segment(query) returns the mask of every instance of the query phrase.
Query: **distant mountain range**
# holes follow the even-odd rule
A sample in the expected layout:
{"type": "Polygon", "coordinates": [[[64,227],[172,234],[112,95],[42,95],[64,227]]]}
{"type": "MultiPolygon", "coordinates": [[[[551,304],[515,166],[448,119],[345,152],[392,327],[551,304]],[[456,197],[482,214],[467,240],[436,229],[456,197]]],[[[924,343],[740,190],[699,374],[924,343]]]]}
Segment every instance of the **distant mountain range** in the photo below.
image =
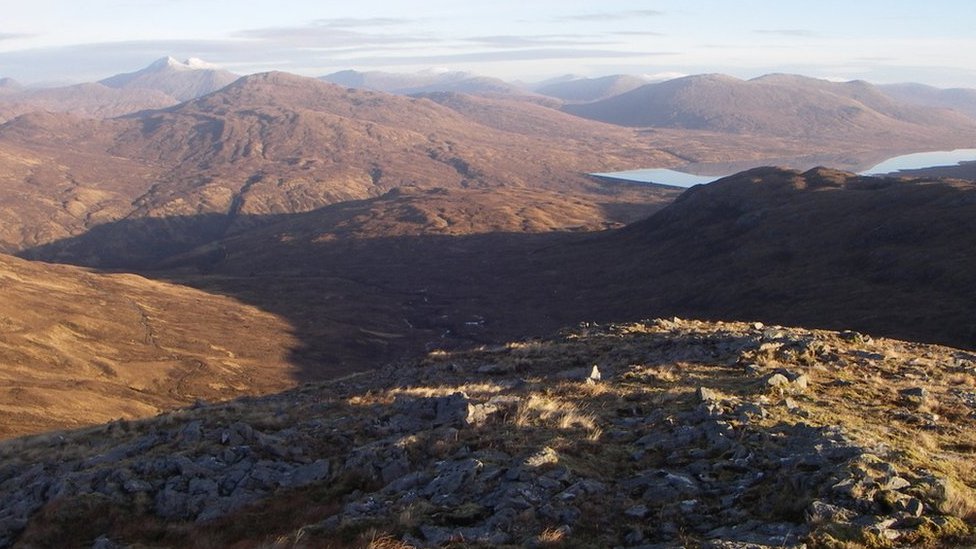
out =
{"type": "MultiPolygon", "coordinates": [[[[564,110],[571,114],[614,124],[636,127],[676,128],[791,137],[829,132],[889,131],[898,134],[914,130],[906,124],[942,124],[951,132],[968,121],[947,112],[937,116],[931,109],[950,110],[967,118],[976,118],[976,89],[939,89],[919,84],[873,85],[863,82],[839,83],[793,75],[769,75],[746,81],[723,75],[696,75],[663,81],[652,76],[620,74],[594,78],[566,76],[535,84],[511,83],[497,78],[461,71],[429,70],[412,73],[346,70],[322,76],[321,80],[345,87],[405,95],[452,93],[500,98],[518,98],[553,108],[565,103],[564,110]]],[[[138,71],[115,75],[95,83],[44,89],[25,87],[8,78],[0,79],[0,122],[36,110],[71,113],[82,117],[109,118],[143,110],[170,106],[211,93],[235,81],[239,76],[196,58],[180,61],[166,56],[138,71]]]]}
{"type": "Polygon", "coordinates": [[[499,79],[458,71],[425,71],[414,73],[395,73],[379,71],[362,72],[353,70],[345,70],[320,77],[321,80],[350,88],[365,89],[405,95],[432,92],[453,92],[473,94],[522,94],[526,92],[519,87],[499,79]]]}

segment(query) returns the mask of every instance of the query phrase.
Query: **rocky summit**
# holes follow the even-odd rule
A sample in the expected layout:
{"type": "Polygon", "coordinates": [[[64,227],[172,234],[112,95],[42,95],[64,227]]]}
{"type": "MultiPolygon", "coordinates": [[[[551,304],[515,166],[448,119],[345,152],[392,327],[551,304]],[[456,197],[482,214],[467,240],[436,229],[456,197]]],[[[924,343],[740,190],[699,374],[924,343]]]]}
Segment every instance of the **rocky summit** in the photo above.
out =
{"type": "Polygon", "coordinates": [[[0,546],[125,547],[716,547],[899,547],[972,545],[976,506],[974,452],[976,441],[976,354],[950,348],[871,337],[860,333],[798,329],[752,323],[712,323],[674,318],[613,325],[585,324],[556,336],[454,352],[434,351],[414,362],[269,396],[193,407],[141,421],[119,421],[81,431],[54,433],[4,442],[0,448],[0,546]]]}

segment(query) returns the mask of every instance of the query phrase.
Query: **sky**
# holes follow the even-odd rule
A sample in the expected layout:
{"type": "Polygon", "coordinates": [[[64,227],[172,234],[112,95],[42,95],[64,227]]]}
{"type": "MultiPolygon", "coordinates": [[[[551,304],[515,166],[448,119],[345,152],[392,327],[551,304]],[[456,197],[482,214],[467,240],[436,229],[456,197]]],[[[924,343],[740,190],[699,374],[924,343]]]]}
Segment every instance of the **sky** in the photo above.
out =
{"type": "Polygon", "coordinates": [[[568,0],[493,0],[487,3],[458,0],[17,0],[4,0],[0,18],[0,77],[10,77],[25,85],[92,81],[141,68],[162,57],[199,58],[242,75],[275,69],[314,77],[345,69],[404,72],[451,69],[529,82],[570,74],[590,77],[624,73],[663,77],[719,72],[747,79],[776,71],[839,80],[861,79],[876,83],[919,82],[941,87],[976,87],[976,2],[969,0],[604,0],[600,2],[568,0]]]}

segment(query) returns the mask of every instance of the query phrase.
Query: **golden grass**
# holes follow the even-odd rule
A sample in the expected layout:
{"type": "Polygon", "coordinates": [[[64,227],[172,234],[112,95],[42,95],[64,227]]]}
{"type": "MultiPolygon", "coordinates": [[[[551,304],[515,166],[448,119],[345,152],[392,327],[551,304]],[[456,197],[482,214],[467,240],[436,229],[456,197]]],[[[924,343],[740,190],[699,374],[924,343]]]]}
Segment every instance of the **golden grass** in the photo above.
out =
{"type": "Polygon", "coordinates": [[[596,440],[601,436],[602,430],[599,426],[595,415],[581,411],[576,404],[556,397],[539,394],[533,394],[520,403],[513,419],[513,423],[519,427],[541,426],[554,427],[563,430],[579,429],[585,431],[589,440],[596,440]]]}
{"type": "Polygon", "coordinates": [[[541,532],[537,538],[539,545],[546,547],[558,547],[564,544],[566,540],[566,534],[564,529],[556,528],[547,528],[541,532]]]}
{"type": "Polygon", "coordinates": [[[366,546],[367,549],[415,549],[415,546],[409,544],[389,534],[382,534],[378,535],[374,534],[374,537],[371,538],[366,546]]]}

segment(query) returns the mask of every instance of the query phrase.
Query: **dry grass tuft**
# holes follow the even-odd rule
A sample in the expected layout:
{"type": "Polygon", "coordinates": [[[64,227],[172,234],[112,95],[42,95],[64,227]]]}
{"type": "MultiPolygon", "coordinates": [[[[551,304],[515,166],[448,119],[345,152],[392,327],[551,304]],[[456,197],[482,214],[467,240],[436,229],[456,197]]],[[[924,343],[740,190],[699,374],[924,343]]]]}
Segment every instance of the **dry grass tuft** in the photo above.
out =
{"type": "Polygon", "coordinates": [[[470,396],[494,395],[504,391],[502,387],[495,383],[487,382],[481,383],[470,383],[458,385],[443,385],[401,388],[395,389],[388,393],[392,396],[402,395],[423,398],[448,396],[460,392],[470,396]]]}
{"type": "Polygon", "coordinates": [[[564,430],[579,429],[586,431],[588,439],[597,440],[602,434],[602,430],[597,423],[597,419],[595,415],[583,412],[573,403],[554,397],[537,394],[533,394],[519,405],[514,418],[515,425],[519,427],[541,426],[552,427],[564,430]]]}
{"type": "Polygon", "coordinates": [[[948,480],[941,484],[942,492],[939,507],[941,511],[949,515],[954,516],[970,523],[976,521],[976,491],[961,482],[953,480],[948,480]]]}
{"type": "Polygon", "coordinates": [[[540,546],[545,547],[555,547],[562,546],[566,540],[566,531],[562,528],[547,528],[540,533],[537,539],[540,546]]]}
{"type": "Polygon", "coordinates": [[[366,546],[367,549],[416,549],[415,546],[409,544],[389,534],[383,534],[377,535],[375,533],[366,546]]]}

